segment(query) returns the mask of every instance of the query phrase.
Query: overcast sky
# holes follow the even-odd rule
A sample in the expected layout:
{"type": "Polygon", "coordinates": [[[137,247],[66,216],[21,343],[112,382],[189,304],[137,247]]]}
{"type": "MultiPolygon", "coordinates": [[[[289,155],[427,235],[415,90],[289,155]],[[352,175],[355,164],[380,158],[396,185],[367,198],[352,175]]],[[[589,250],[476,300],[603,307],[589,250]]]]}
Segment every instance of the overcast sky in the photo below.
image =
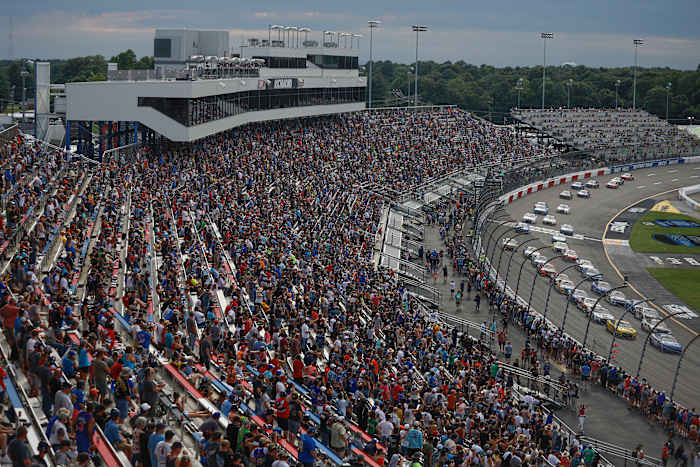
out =
{"type": "MultiPolygon", "coordinates": [[[[436,1],[396,0],[306,1],[298,2],[274,0],[257,1],[206,0],[192,1],[168,0],[123,0],[107,2],[96,0],[22,0],[3,2],[2,14],[13,16],[13,57],[58,58],[100,54],[108,57],[131,47],[138,56],[153,54],[153,30],[158,27],[184,27],[208,29],[227,29],[231,31],[231,44],[237,46],[244,37],[267,37],[267,24],[306,26],[313,28],[312,37],[319,40],[323,29],[361,33],[362,61],[369,55],[367,19],[380,19],[383,26],[374,33],[374,59],[388,59],[405,63],[414,61],[415,39],[409,25],[425,24],[431,29],[422,35],[419,54],[421,59],[464,61],[475,64],[506,65],[532,65],[542,63],[542,45],[539,32],[555,32],[555,39],[548,42],[548,64],[570,62],[592,66],[626,66],[634,63],[633,38],[645,38],[645,45],[640,51],[640,65],[695,69],[700,63],[700,0],[496,0],[481,2],[465,0],[436,1]]],[[[9,16],[0,16],[0,58],[8,58],[10,51],[8,36],[9,16]]]]}

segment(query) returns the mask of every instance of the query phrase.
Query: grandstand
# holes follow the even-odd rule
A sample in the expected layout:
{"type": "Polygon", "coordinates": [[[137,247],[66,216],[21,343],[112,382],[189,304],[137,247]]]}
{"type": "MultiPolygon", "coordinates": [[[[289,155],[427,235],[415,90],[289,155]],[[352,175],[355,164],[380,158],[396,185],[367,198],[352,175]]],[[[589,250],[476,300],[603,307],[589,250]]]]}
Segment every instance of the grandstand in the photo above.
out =
{"type": "Polygon", "coordinates": [[[659,157],[697,155],[700,151],[700,142],[696,136],[640,109],[576,109],[518,109],[513,111],[513,116],[521,122],[534,127],[574,149],[596,153],[603,153],[613,157],[623,154],[628,155],[633,153],[642,158],[646,154],[653,154],[659,157]]]}
{"type": "MultiPolygon", "coordinates": [[[[179,465],[306,465],[431,466],[448,460],[467,465],[557,465],[574,457],[609,466],[602,443],[596,450],[552,413],[559,408],[577,404],[573,380],[555,381],[515,365],[494,347],[500,331],[437,311],[430,275],[452,262],[477,296],[492,297],[504,292],[471,250],[467,234],[487,188],[496,192],[552,170],[570,170],[592,161],[570,156],[452,106],[364,110],[364,78],[358,77],[356,49],[341,47],[324,33],[322,47],[310,42],[301,47],[250,41],[248,61],[185,57],[176,71],[161,63],[158,77],[129,75],[101,83],[72,83],[66,86],[69,121],[66,148],[77,142],[78,152],[72,154],[11,129],[1,133],[3,224],[0,229],[0,309],[6,330],[0,339],[12,416],[28,427],[31,451],[53,466],[92,457],[110,466],[165,465],[168,459],[179,465]],[[444,228],[446,256],[422,252],[425,226],[444,228]]],[[[653,146],[666,141],[663,126],[631,113],[619,122],[644,129],[644,139],[653,146]]],[[[573,146],[594,150],[578,133],[561,128],[561,138],[573,146]]],[[[523,307],[505,298],[513,324],[522,324],[523,307]]],[[[517,117],[548,129],[551,121],[523,111],[517,117]]],[[[598,138],[626,141],[627,130],[611,134],[601,130],[598,138]]],[[[592,361],[595,356],[567,341],[566,345],[592,361]]],[[[173,31],[156,34],[156,41],[167,39],[173,31]]],[[[633,459],[628,451],[615,454],[626,461],[633,459]]],[[[641,464],[654,466],[656,459],[648,456],[641,464]]]]}

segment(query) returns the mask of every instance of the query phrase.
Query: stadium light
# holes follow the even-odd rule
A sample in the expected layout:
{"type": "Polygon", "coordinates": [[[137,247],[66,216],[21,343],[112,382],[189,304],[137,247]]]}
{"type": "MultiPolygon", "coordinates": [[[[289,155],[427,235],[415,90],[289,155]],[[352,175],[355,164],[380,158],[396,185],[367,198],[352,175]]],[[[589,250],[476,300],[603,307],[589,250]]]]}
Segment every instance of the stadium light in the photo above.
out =
{"type": "Polygon", "coordinates": [[[284,28],[284,26],[278,25],[270,25],[268,29],[268,45],[270,48],[271,44],[271,31],[273,30],[277,30],[278,34],[278,42],[281,41],[281,32],[284,28]]]}
{"type": "Polygon", "coordinates": [[[522,90],[524,89],[523,86],[524,81],[523,78],[519,78],[516,85],[515,89],[517,90],[517,104],[516,108],[520,109],[520,95],[522,90]]]}
{"type": "Polygon", "coordinates": [[[415,53],[416,57],[415,70],[415,80],[414,101],[417,112],[418,102],[418,49],[419,33],[424,32],[428,30],[428,26],[418,25],[413,25],[412,28],[413,31],[416,32],[416,46],[415,53]]]}
{"type": "Polygon", "coordinates": [[[638,48],[644,44],[644,39],[634,39],[633,42],[635,49],[635,61],[633,77],[633,110],[636,109],[636,81],[637,77],[638,57],[638,48]]]}
{"type": "Polygon", "coordinates": [[[370,46],[369,69],[369,91],[368,104],[369,108],[372,108],[372,78],[373,56],[373,30],[378,27],[382,22],[378,20],[368,20],[368,26],[370,30],[370,46]]]}
{"type": "Polygon", "coordinates": [[[360,39],[364,36],[361,34],[352,34],[351,39],[351,50],[353,47],[353,39],[357,39],[357,47],[359,50],[360,46],[360,39]]]}
{"type": "Polygon", "coordinates": [[[544,111],[545,105],[545,92],[546,70],[546,45],[547,39],[554,39],[554,33],[546,33],[544,32],[540,34],[544,44],[543,53],[543,71],[542,94],[542,108],[544,111]]]}
{"type": "Polygon", "coordinates": [[[615,107],[617,110],[618,106],[618,99],[619,87],[621,83],[621,80],[617,79],[615,83],[616,92],[615,97],[615,107]]]}

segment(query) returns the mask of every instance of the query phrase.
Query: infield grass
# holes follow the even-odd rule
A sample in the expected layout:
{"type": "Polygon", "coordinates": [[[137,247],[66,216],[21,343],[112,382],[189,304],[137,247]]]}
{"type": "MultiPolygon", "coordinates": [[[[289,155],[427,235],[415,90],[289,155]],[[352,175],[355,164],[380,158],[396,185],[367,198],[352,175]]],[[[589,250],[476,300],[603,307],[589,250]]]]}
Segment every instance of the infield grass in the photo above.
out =
{"type": "Polygon", "coordinates": [[[695,222],[700,224],[700,219],[694,218],[688,215],[680,214],[650,211],[643,215],[635,224],[632,229],[629,240],[631,248],[636,252],[649,253],[691,253],[700,254],[700,247],[691,247],[666,244],[653,238],[653,234],[670,234],[681,235],[700,236],[700,228],[667,228],[656,225],[645,225],[645,222],[650,223],[655,220],[660,219],[681,219],[695,222]]]}
{"type": "Polygon", "coordinates": [[[700,269],[682,269],[660,268],[647,268],[648,272],[660,283],[668,290],[696,311],[700,311],[700,269]]]}

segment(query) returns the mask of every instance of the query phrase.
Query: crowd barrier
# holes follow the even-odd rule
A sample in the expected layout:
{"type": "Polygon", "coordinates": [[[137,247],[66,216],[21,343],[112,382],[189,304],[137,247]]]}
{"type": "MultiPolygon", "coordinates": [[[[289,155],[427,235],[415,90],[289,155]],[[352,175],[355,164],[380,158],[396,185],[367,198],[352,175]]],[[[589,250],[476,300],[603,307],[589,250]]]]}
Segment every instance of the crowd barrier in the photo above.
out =
{"type": "Polygon", "coordinates": [[[689,197],[688,195],[691,195],[700,192],[700,184],[682,188],[678,190],[679,195],[679,199],[685,202],[689,207],[695,211],[700,211],[700,203],[689,197]]]}

